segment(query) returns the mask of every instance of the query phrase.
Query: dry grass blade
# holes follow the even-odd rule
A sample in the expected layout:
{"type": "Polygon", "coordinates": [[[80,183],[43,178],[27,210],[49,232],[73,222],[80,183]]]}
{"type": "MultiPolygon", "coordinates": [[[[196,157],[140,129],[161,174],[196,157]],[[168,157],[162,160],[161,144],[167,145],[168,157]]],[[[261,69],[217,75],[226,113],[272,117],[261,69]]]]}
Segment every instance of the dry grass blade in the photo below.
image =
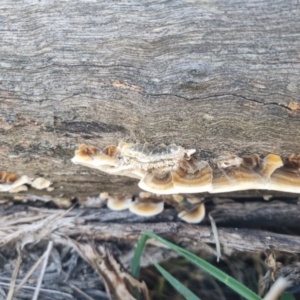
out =
{"type": "Polygon", "coordinates": [[[84,292],[80,289],[74,285],[72,284],[70,284],[71,287],[84,297],[88,300],[95,300],[95,299],[91,297],[84,292]]]}
{"type": "MultiPolygon", "coordinates": [[[[52,295],[59,295],[64,297],[64,299],[73,299],[75,298],[71,295],[67,293],[55,290],[41,288],[40,291],[51,294],[52,295]]],[[[22,288],[29,290],[35,290],[35,287],[24,285],[22,288]]],[[[3,286],[10,287],[10,283],[6,283],[0,282],[0,286],[3,286]]]]}
{"type": "Polygon", "coordinates": [[[280,296],[291,284],[286,278],[281,277],[279,278],[278,278],[272,286],[268,293],[267,293],[263,299],[266,300],[277,300],[280,296]]]}
{"type": "Polygon", "coordinates": [[[15,294],[20,290],[25,283],[31,276],[34,272],[39,266],[44,259],[46,254],[46,251],[39,259],[35,264],[29,271],[27,274],[18,285],[16,289],[15,290],[15,294]]]}
{"type": "Polygon", "coordinates": [[[136,291],[137,294],[142,294],[142,299],[150,300],[148,290],[146,284],[135,279],[128,273],[124,271],[111,254],[108,250],[101,247],[97,250],[88,244],[82,244],[75,242],[78,253],[98,272],[98,274],[102,277],[106,284],[107,292],[114,297],[119,300],[137,300],[134,295],[136,291]]]}
{"type": "Polygon", "coordinates": [[[15,225],[23,223],[25,224],[30,222],[37,221],[43,218],[43,216],[42,215],[34,216],[29,216],[28,218],[28,212],[27,212],[21,211],[23,212],[19,212],[5,216],[1,217],[0,229],[1,227],[6,228],[15,225]],[[22,220],[21,222],[19,221],[22,220]]]}
{"type": "Polygon", "coordinates": [[[16,280],[19,270],[22,260],[21,254],[20,247],[21,246],[17,245],[18,256],[15,267],[10,284],[10,286],[8,294],[6,300],[12,300],[13,298],[15,284],[16,280]]]}
{"type": "Polygon", "coordinates": [[[32,300],[37,300],[40,290],[44,274],[47,266],[48,260],[51,250],[53,246],[53,242],[51,240],[48,244],[47,249],[45,253],[45,256],[43,264],[41,271],[40,277],[39,277],[37,285],[32,300]]]}
{"type": "Polygon", "coordinates": [[[21,218],[12,226],[5,227],[5,222],[0,221],[1,225],[0,232],[0,248],[10,243],[14,243],[19,242],[23,248],[27,244],[31,243],[35,243],[40,240],[50,238],[51,233],[73,222],[76,217],[65,217],[69,212],[69,210],[63,212],[61,211],[52,211],[45,216],[45,214],[41,213],[41,220],[35,221],[37,217],[36,215],[32,215],[32,220],[27,217],[21,218]]]}
{"type": "Polygon", "coordinates": [[[212,216],[210,215],[212,214],[208,214],[210,222],[211,222],[212,231],[214,236],[216,247],[216,251],[218,256],[217,257],[217,261],[218,263],[221,257],[221,249],[219,237],[217,227],[215,222],[212,216]]]}

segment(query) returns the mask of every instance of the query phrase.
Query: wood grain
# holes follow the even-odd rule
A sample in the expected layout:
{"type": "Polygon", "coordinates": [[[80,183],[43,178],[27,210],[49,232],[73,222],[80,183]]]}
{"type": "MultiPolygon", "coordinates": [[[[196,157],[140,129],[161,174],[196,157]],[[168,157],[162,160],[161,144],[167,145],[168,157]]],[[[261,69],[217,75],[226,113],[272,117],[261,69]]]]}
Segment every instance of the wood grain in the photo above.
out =
{"type": "Polygon", "coordinates": [[[300,132],[299,104],[300,44],[300,7],[298,1],[249,1],[243,0],[215,1],[124,1],[120,2],[102,1],[12,1],[5,0],[0,2],[0,160],[2,170],[33,176],[43,176],[53,181],[56,188],[52,195],[63,193],[69,196],[87,197],[96,195],[101,191],[138,191],[135,180],[121,177],[113,177],[71,164],[70,160],[76,147],[82,142],[101,147],[116,143],[120,140],[128,141],[176,143],[185,146],[193,146],[200,150],[202,158],[210,158],[227,151],[242,154],[258,153],[264,155],[271,152],[285,156],[299,152],[300,132]]]}

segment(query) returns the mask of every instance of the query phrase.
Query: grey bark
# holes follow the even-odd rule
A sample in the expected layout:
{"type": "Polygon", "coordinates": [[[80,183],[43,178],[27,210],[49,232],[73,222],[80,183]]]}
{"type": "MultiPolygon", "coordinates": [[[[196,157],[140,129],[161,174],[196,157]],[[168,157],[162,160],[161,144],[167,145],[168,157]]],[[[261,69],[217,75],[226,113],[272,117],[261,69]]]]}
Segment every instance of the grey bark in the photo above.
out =
{"type": "Polygon", "coordinates": [[[299,97],[300,51],[300,10],[298,1],[234,1],[125,1],[120,2],[104,1],[15,1],[3,0],[0,4],[0,153],[1,169],[34,177],[43,176],[54,181],[55,190],[51,194],[82,197],[95,196],[101,191],[138,192],[135,180],[123,177],[113,177],[80,166],[72,165],[70,159],[78,145],[82,143],[92,144],[100,148],[123,141],[176,143],[184,146],[195,147],[201,151],[200,155],[206,159],[216,156],[224,151],[230,151],[240,155],[254,153],[265,155],[271,152],[285,156],[299,151],[300,137],[300,101],[299,97]]]}
{"type": "MultiPolygon", "coordinates": [[[[203,243],[216,244],[215,238],[210,225],[208,221],[198,225],[187,224],[179,221],[173,209],[166,209],[162,214],[154,218],[145,218],[136,216],[127,211],[119,212],[113,212],[104,208],[98,209],[75,209],[67,213],[61,210],[41,209],[31,208],[21,205],[16,206],[0,206],[0,218],[3,225],[0,233],[2,237],[0,247],[14,244],[22,241],[41,240],[52,240],[56,243],[63,243],[68,244],[67,236],[77,240],[117,241],[121,242],[136,243],[145,231],[149,231],[177,243],[184,243],[186,248],[191,248],[195,251],[204,248],[203,243]]],[[[238,210],[237,221],[233,227],[225,227],[233,225],[225,221],[231,218],[229,211],[231,205],[225,204],[216,206],[216,211],[223,209],[224,213],[223,219],[212,213],[215,219],[218,230],[219,241],[223,252],[231,250],[246,251],[259,253],[267,249],[274,248],[279,251],[291,253],[299,253],[300,241],[299,235],[290,232],[296,227],[288,223],[284,228],[283,221],[290,217],[291,210],[297,205],[291,205],[285,212],[285,218],[281,218],[278,225],[272,226],[272,228],[282,233],[276,233],[260,229],[270,227],[269,220],[265,220],[269,213],[274,216],[278,211],[278,207],[285,203],[271,203],[268,209],[261,203],[246,204],[251,208],[242,212],[238,210]],[[251,229],[242,228],[241,219],[252,220],[253,225],[251,229]],[[253,217],[252,211],[255,207],[262,212],[262,216],[253,217]],[[292,234],[285,234],[285,231],[292,234]]],[[[299,213],[297,217],[291,216],[295,223],[299,225],[299,213]]]]}

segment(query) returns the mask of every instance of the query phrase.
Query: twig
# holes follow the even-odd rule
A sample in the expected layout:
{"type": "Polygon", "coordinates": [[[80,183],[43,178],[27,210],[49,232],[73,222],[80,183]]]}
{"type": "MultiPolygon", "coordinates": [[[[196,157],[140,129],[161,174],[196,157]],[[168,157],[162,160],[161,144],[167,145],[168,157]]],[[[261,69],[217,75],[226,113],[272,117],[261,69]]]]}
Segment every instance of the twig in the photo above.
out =
{"type": "Polygon", "coordinates": [[[47,249],[45,253],[45,256],[41,271],[40,277],[39,277],[37,285],[33,296],[32,300],[37,300],[38,298],[39,293],[41,286],[45,271],[47,266],[48,260],[51,250],[53,246],[53,241],[49,241],[47,249]]]}
{"type": "MultiPolygon", "coordinates": [[[[208,226],[187,224],[174,221],[177,219],[172,214],[173,210],[165,211],[152,222],[152,219],[147,219],[147,224],[142,217],[135,216],[129,212],[114,212],[104,209],[99,209],[97,214],[92,210],[87,209],[82,216],[75,218],[74,213],[79,213],[75,210],[70,212],[59,211],[59,216],[55,210],[48,210],[45,219],[36,223],[25,225],[26,224],[15,225],[8,229],[4,227],[0,229],[0,246],[4,246],[10,242],[25,241],[22,243],[27,243],[38,240],[44,240],[51,239],[55,242],[66,244],[68,241],[65,237],[77,235],[81,240],[92,237],[98,240],[125,240],[131,242],[136,242],[144,231],[152,231],[167,238],[168,237],[175,239],[179,238],[188,238],[205,243],[214,243],[216,242],[211,230],[208,226]]],[[[223,228],[218,225],[218,233],[219,243],[223,246],[243,251],[261,252],[267,248],[276,246],[276,250],[292,253],[299,253],[300,245],[300,237],[295,235],[288,235],[269,232],[258,229],[230,228],[223,228]]],[[[218,217],[214,214],[212,214],[216,223],[218,217]]],[[[27,213],[34,215],[35,211],[27,213]]]]}
{"type": "Polygon", "coordinates": [[[91,297],[80,289],[73,284],[69,284],[71,288],[72,288],[87,299],[89,300],[93,300],[95,299],[91,297]]]}
{"type": "Polygon", "coordinates": [[[10,284],[10,286],[8,294],[6,300],[11,300],[13,297],[14,293],[14,289],[16,281],[16,280],[19,270],[22,260],[20,248],[20,246],[21,245],[17,244],[17,248],[18,256],[15,267],[14,272],[13,272],[10,284]]]}
{"type": "MultiPolygon", "coordinates": [[[[75,299],[74,298],[72,295],[62,292],[54,290],[46,289],[41,288],[40,291],[42,292],[54,294],[60,295],[71,299],[75,299]]],[[[21,287],[24,289],[33,290],[37,288],[29,286],[27,286],[25,285],[21,287]]],[[[10,287],[10,283],[6,283],[0,282],[0,286],[5,286],[10,287]]]]}
{"type": "MultiPolygon", "coordinates": [[[[189,238],[193,240],[199,240],[205,243],[215,243],[214,237],[210,227],[198,225],[198,226],[188,224],[171,222],[157,223],[144,223],[126,224],[111,223],[107,224],[100,222],[91,224],[83,225],[71,228],[69,227],[60,227],[56,232],[51,234],[52,241],[64,244],[69,242],[63,236],[77,235],[82,237],[78,240],[85,240],[91,237],[97,240],[125,240],[129,242],[136,242],[144,231],[152,231],[161,236],[172,239],[189,238]]],[[[290,253],[299,253],[300,245],[300,238],[299,236],[274,233],[260,230],[229,228],[218,228],[218,233],[220,244],[230,248],[242,251],[259,252],[263,251],[267,248],[276,246],[277,251],[284,251],[290,253]]]]}

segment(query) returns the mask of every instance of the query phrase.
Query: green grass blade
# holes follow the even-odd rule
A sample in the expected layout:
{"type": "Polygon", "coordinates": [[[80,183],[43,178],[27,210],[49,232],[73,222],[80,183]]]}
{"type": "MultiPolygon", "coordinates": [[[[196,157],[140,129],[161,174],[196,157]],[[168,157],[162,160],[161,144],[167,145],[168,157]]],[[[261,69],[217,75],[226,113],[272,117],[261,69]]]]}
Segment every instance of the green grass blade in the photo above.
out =
{"type": "Polygon", "coordinates": [[[249,300],[261,300],[261,298],[255,293],[249,289],[241,283],[232,277],[223,272],[209,263],[193,254],[186,251],[187,252],[181,252],[177,251],[192,262],[203,269],[217,279],[222,282],[242,296],[249,300]]]}
{"type": "Polygon", "coordinates": [[[295,296],[294,298],[293,294],[285,293],[287,294],[282,294],[280,298],[280,300],[295,300],[295,296]]]}
{"type": "Polygon", "coordinates": [[[185,286],[174,277],[157,263],[153,262],[154,265],[163,276],[183,297],[188,300],[202,300],[198,297],[185,286]]]}
{"type": "Polygon", "coordinates": [[[213,276],[231,288],[245,298],[249,300],[262,300],[259,296],[252,291],[236,280],[204,260],[193,254],[167,241],[162,238],[151,232],[145,232],[140,239],[133,259],[132,266],[132,272],[133,276],[137,276],[139,272],[139,268],[141,256],[147,239],[149,237],[153,238],[158,241],[169,247],[176,252],[180,254],[190,261],[196,265],[200,267],[213,276]]]}
{"type": "Polygon", "coordinates": [[[135,251],[134,256],[132,260],[131,267],[131,272],[133,277],[137,279],[138,279],[139,275],[140,267],[140,263],[141,257],[145,246],[146,240],[147,242],[148,236],[144,234],[143,234],[139,240],[135,251]]]}

